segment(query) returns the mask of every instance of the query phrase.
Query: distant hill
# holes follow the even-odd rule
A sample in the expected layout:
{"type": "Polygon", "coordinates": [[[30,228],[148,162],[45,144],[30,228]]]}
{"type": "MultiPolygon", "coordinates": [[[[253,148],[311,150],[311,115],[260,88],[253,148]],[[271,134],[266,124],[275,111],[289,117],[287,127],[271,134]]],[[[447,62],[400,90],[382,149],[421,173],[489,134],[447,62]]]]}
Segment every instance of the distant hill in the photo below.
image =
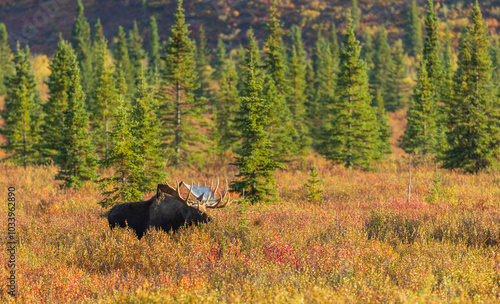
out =
{"type": "MultiPolygon", "coordinates": [[[[34,53],[52,54],[55,49],[59,31],[69,40],[75,12],[76,0],[0,0],[0,21],[6,24],[13,46],[18,39],[23,43],[28,42],[34,53]]],[[[201,24],[205,26],[210,46],[215,46],[219,34],[223,34],[229,44],[235,47],[244,42],[246,29],[253,26],[258,39],[265,38],[265,23],[270,0],[185,0],[184,6],[186,10],[187,22],[191,24],[192,37],[197,37],[197,31],[201,24]]],[[[86,15],[91,25],[100,17],[107,37],[110,41],[116,35],[118,26],[122,25],[126,30],[131,28],[133,20],[137,20],[141,26],[141,30],[147,42],[149,35],[147,27],[149,17],[153,14],[157,17],[162,40],[166,40],[176,6],[176,0],[83,0],[86,15]]],[[[304,29],[304,39],[309,42],[315,38],[318,27],[323,26],[328,27],[333,21],[341,32],[344,29],[351,1],[341,0],[280,0],[279,6],[286,29],[293,24],[300,24],[304,29]]],[[[402,26],[406,18],[406,8],[411,0],[359,0],[359,7],[362,12],[361,19],[362,27],[371,27],[381,24],[386,26],[391,40],[402,37],[402,26]]],[[[448,19],[452,30],[457,31],[466,23],[471,1],[435,1],[438,14],[442,21],[448,19]]],[[[495,0],[480,1],[484,16],[493,34],[499,33],[500,4],[495,0]]],[[[425,13],[426,0],[419,0],[422,17],[425,13]]]]}

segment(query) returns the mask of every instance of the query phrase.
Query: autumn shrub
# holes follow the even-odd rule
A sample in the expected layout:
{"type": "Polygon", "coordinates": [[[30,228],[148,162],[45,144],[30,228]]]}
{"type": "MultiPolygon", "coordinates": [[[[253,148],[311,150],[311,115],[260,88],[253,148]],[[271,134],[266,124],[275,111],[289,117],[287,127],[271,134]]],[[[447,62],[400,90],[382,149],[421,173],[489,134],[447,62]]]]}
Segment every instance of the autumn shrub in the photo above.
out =
{"type": "Polygon", "coordinates": [[[422,220],[409,218],[404,217],[400,215],[382,211],[381,210],[371,211],[369,219],[365,222],[365,229],[369,240],[370,239],[377,239],[381,241],[391,241],[389,242],[397,241],[409,244],[413,243],[420,235],[420,228],[422,224],[422,220]]]}

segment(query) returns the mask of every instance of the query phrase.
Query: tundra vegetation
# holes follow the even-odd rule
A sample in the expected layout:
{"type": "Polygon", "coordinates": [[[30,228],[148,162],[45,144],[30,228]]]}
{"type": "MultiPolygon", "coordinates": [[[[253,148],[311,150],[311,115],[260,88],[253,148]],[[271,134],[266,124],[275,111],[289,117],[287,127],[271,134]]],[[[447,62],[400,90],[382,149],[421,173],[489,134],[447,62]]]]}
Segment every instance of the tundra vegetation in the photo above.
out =
{"type": "MultiPolygon", "coordinates": [[[[179,1],[168,28],[162,15],[148,13],[153,1],[142,1],[141,21],[130,20],[111,31],[103,18],[90,25],[85,14],[89,4],[78,1],[70,38],[60,35],[54,57],[34,56],[25,42],[9,43],[9,28],[0,23],[0,97],[1,113],[0,188],[16,187],[18,301],[24,303],[247,302],[500,302],[500,265],[499,114],[500,51],[495,20],[500,11],[484,0],[484,18],[478,2],[463,4],[415,0],[407,4],[405,18],[375,17],[371,5],[353,0],[340,10],[322,10],[323,1],[312,1],[310,11],[297,4],[290,13],[290,2],[275,1],[255,14],[238,47],[236,36],[217,31],[217,26],[199,21],[193,3],[179,1]],[[154,191],[162,180],[207,180],[214,176],[227,177],[237,202],[222,209],[193,213],[192,222],[204,222],[187,228],[166,203],[166,216],[174,220],[134,224],[140,214],[125,207],[168,202],[154,191]],[[316,8],[334,16],[322,23],[314,19],[316,8]],[[110,230],[103,214],[109,211],[110,223],[130,228],[110,230]]],[[[240,13],[230,8],[220,12],[220,23],[233,19],[224,12],[240,13]]],[[[0,288],[0,299],[14,301],[0,288]]],[[[6,278],[8,269],[0,266],[0,277],[6,278]]],[[[6,255],[0,255],[0,263],[6,264],[6,255]]],[[[403,6],[394,2],[394,13],[403,6]]],[[[7,214],[1,213],[0,222],[5,222],[7,214]]]]}

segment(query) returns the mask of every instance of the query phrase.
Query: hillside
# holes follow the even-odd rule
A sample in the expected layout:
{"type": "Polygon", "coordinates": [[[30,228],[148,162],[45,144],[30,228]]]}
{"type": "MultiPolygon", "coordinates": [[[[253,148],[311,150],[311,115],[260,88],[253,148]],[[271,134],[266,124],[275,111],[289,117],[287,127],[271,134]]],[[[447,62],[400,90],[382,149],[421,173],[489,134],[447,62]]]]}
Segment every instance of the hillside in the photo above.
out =
{"type": "MultiPolygon", "coordinates": [[[[58,33],[62,32],[64,37],[69,38],[75,14],[76,1],[55,0],[45,1],[19,0],[1,0],[0,5],[0,22],[5,22],[13,45],[17,39],[24,43],[28,42],[34,53],[52,54],[56,48],[58,33]]],[[[186,0],[184,6],[186,10],[187,23],[190,23],[193,37],[197,37],[197,30],[202,24],[206,27],[209,46],[215,46],[217,36],[221,33],[234,48],[245,40],[244,34],[249,27],[253,27],[259,40],[265,38],[265,21],[270,0],[245,1],[239,0],[186,0]]],[[[148,40],[147,21],[152,14],[158,18],[161,40],[165,40],[173,20],[176,0],[129,0],[125,1],[109,0],[84,0],[85,13],[90,23],[94,23],[100,17],[106,37],[115,37],[120,24],[127,30],[131,28],[134,20],[140,22],[144,37],[148,40]]],[[[281,0],[278,6],[287,30],[293,23],[303,26],[304,38],[309,45],[315,37],[318,26],[328,26],[334,21],[338,29],[343,30],[351,1],[327,0],[312,1],[300,0],[281,0]]],[[[389,1],[385,0],[358,1],[361,12],[361,27],[385,25],[388,30],[390,40],[402,37],[408,0],[389,1]]],[[[466,24],[471,1],[438,1],[436,8],[441,20],[447,20],[452,30],[457,32],[466,24]]],[[[500,28],[497,21],[500,15],[500,6],[493,1],[481,1],[485,20],[489,25],[491,34],[499,33],[500,28]]],[[[423,15],[426,1],[418,0],[423,15]]]]}

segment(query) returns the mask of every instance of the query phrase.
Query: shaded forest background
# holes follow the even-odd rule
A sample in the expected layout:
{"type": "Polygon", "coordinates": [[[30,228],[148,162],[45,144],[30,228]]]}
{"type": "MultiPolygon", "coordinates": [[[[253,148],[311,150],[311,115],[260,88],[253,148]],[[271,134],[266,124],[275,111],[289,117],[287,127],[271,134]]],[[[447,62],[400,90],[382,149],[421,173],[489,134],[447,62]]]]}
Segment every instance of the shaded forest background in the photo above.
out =
{"type": "MultiPolygon", "coordinates": [[[[76,10],[76,1],[60,0],[39,1],[23,0],[1,0],[0,5],[0,19],[8,29],[12,46],[16,45],[14,41],[28,42],[33,53],[52,55],[56,51],[59,32],[65,37],[70,37],[76,10]]],[[[250,1],[236,0],[186,0],[184,6],[186,13],[186,22],[190,24],[192,32],[191,38],[198,39],[198,28],[204,24],[209,48],[215,48],[220,33],[229,47],[237,48],[240,44],[245,45],[247,41],[245,33],[251,26],[254,30],[257,40],[262,41],[266,36],[265,27],[271,0],[250,1]]],[[[134,19],[138,22],[141,34],[146,42],[149,38],[148,24],[150,16],[154,15],[157,19],[160,38],[165,45],[170,28],[174,21],[174,14],[177,2],[173,0],[130,0],[124,1],[112,0],[84,1],[86,16],[90,24],[94,24],[100,17],[106,38],[116,37],[120,24],[127,32],[132,28],[134,19]]],[[[330,28],[333,21],[338,31],[345,33],[351,1],[330,0],[326,1],[282,0],[278,2],[278,11],[284,24],[285,30],[289,30],[291,25],[295,24],[302,27],[304,44],[313,47],[319,27],[330,28]]],[[[359,1],[358,6],[361,11],[361,29],[372,28],[374,33],[379,25],[386,27],[390,44],[403,37],[408,7],[411,1],[407,0],[388,1],[384,0],[359,1]]],[[[440,28],[442,38],[446,22],[453,34],[454,47],[458,47],[458,39],[454,39],[467,23],[473,0],[435,1],[437,15],[441,21],[440,28]]],[[[494,0],[480,1],[484,19],[492,35],[500,34],[500,4],[494,0]]],[[[418,0],[423,31],[423,21],[427,1],[418,0]]]]}

